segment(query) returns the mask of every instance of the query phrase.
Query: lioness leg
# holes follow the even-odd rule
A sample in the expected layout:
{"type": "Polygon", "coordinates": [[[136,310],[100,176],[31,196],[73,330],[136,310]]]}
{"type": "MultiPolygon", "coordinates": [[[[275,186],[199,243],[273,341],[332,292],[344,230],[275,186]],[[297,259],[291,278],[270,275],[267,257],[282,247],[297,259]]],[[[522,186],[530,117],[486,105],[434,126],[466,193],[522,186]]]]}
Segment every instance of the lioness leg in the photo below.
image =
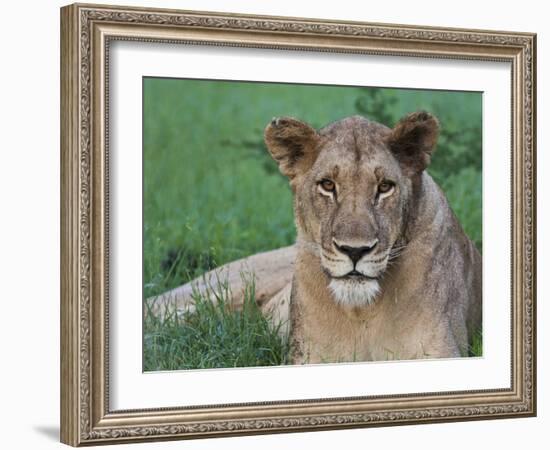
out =
{"type": "Polygon", "coordinates": [[[418,330],[422,337],[418,340],[415,358],[454,358],[461,357],[463,351],[462,346],[462,341],[460,337],[456,336],[450,320],[443,318],[438,321],[434,319],[435,326],[430,330],[418,330]]]}
{"type": "Polygon", "coordinates": [[[181,314],[194,311],[194,296],[202,293],[204,298],[216,299],[216,295],[203,295],[209,292],[214,294],[221,291],[229,293],[230,307],[239,310],[243,304],[246,284],[253,281],[255,289],[255,299],[260,306],[270,303],[270,307],[265,309],[267,314],[268,310],[274,316],[285,317],[285,313],[277,310],[285,304],[283,300],[285,287],[290,284],[294,272],[295,246],[291,246],[256,254],[221,266],[188,283],[154,297],[146,299],[150,310],[155,316],[162,317],[166,312],[181,314]],[[274,296],[278,296],[274,302],[269,302],[274,296]]]}
{"type": "Polygon", "coordinates": [[[272,324],[280,327],[278,329],[280,336],[284,337],[288,336],[290,329],[290,302],[292,286],[292,282],[289,282],[277,293],[262,305],[261,309],[264,316],[270,320],[272,324]]]}

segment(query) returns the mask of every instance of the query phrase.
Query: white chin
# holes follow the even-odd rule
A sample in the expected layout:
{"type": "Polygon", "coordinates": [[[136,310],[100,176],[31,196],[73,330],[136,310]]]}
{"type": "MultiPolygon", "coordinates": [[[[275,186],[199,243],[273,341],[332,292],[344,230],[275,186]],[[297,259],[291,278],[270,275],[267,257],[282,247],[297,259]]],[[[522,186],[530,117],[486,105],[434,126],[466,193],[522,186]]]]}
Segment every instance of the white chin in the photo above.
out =
{"type": "Polygon", "coordinates": [[[329,287],[336,302],[342,306],[357,307],[370,305],[374,302],[376,297],[379,292],[380,288],[378,281],[374,280],[360,280],[362,281],[332,279],[329,285],[329,287]]]}

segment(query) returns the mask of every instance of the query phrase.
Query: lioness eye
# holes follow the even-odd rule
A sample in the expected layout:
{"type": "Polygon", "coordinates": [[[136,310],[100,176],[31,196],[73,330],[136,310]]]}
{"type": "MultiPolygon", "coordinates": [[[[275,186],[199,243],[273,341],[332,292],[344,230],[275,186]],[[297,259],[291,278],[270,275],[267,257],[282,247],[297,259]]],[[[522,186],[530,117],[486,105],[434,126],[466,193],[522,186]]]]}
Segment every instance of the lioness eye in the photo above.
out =
{"type": "Polygon", "coordinates": [[[378,185],[378,193],[382,193],[381,194],[389,192],[393,187],[394,185],[392,182],[388,181],[384,181],[378,185]]]}
{"type": "Polygon", "coordinates": [[[326,191],[330,192],[334,192],[335,190],[335,183],[332,181],[328,179],[322,179],[320,183],[321,187],[326,191]]]}

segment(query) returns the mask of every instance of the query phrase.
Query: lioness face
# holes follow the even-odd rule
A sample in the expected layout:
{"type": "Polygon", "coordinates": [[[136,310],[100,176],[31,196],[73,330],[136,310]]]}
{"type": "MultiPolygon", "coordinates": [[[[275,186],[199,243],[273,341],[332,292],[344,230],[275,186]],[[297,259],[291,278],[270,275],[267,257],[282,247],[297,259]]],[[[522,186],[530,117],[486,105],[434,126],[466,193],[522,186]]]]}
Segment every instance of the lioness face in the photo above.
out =
{"type": "Polygon", "coordinates": [[[436,139],[438,127],[437,120],[427,113],[415,113],[401,120],[393,130],[380,124],[355,116],[338,121],[318,131],[304,123],[290,118],[274,119],[266,129],[266,142],[272,155],[279,163],[281,171],[289,177],[294,194],[295,214],[299,240],[318,255],[322,268],[329,278],[329,287],[336,302],[350,306],[368,305],[375,300],[390,261],[397,256],[403,244],[404,224],[413,199],[415,182],[427,165],[436,139]]]}

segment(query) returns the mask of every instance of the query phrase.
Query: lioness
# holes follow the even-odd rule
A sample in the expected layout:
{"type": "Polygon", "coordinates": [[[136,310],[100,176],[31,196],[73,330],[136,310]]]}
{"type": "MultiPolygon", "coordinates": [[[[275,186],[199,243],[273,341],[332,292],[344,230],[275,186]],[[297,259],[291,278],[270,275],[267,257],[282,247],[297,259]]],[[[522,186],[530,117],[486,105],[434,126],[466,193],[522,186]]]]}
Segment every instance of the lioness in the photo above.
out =
{"type": "Polygon", "coordinates": [[[342,119],[317,131],[307,124],[293,118],[276,118],[265,128],[265,142],[282,173],[288,177],[294,196],[294,211],[297,230],[296,259],[290,299],[290,329],[294,363],[457,357],[467,354],[469,338],[472,332],[481,326],[481,289],[482,271],[481,256],[460,225],[441,190],[426,171],[437,140],[439,125],[436,118],[424,111],[405,116],[393,129],[358,116],[342,119]]]}
{"type": "Polygon", "coordinates": [[[469,340],[473,332],[481,328],[481,291],[482,269],[480,254],[461,228],[443,193],[426,171],[437,140],[439,125],[436,118],[424,111],[405,116],[393,129],[358,116],[342,119],[317,131],[305,123],[292,118],[276,118],[265,128],[265,142],[282,173],[288,177],[293,192],[297,240],[295,246],[259,254],[223,266],[198,279],[150,300],[158,315],[167,305],[174,305],[177,311],[193,310],[192,292],[215,289],[221,278],[230,286],[232,307],[239,309],[243,300],[243,271],[255,274],[256,299],[269,318],[287,323],[293,349],[292,362],[297,364],[327,362],[456,357],[467,354],[469,340]]]}

